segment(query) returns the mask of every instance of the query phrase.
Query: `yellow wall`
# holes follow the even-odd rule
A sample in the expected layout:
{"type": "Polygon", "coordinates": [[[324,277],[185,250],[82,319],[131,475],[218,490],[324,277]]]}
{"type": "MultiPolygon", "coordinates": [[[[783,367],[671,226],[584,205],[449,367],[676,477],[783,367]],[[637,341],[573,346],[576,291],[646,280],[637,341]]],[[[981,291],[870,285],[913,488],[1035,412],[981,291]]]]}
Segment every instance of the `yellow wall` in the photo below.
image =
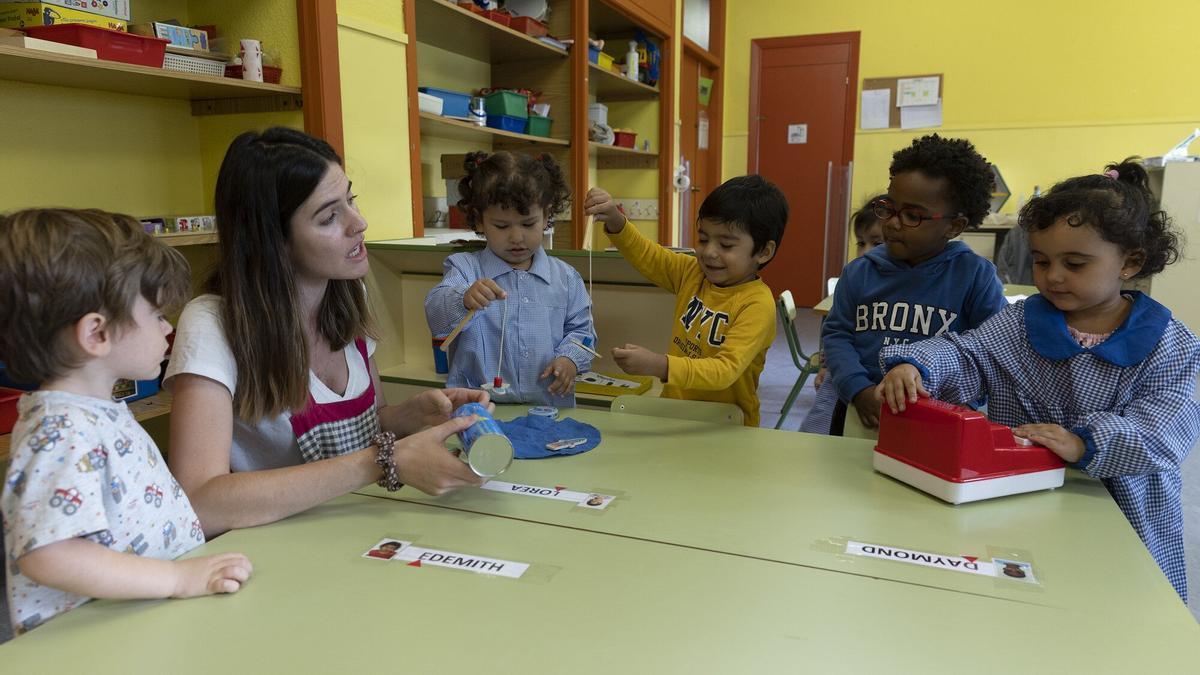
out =
{"type": "MultiPolygon", "coordinates": [[[[916,5],[884,0],[832,3],[807,0],[791,3],[743,0],[731,4],[727,22],[723,176],[727,178],[746,172],[750,42],[753,38],[861,31],[859,82],[864,78],[941,72],[945,80],[944,125],[937,133],[970,138],[985,157],[998,165],[1013,194],[1004,211],[1016,209],[1018,196],[1072,175],[1098,171],[1104,163],[1133,154],[1160,155],[1200,123],[1200,88],[1193,85],[1196,60],[1195,33],[1200,20],[1200,3],[1190,0],[1135,3],[1117,0],[1012,1],[993,6],[949,0],[926,0],[916,5]]],[[[854,198],[857,202],[886,186],[891,153],[931,130],[856,132],[854,198]]]]}
{"type": "MultiPolygon", "coordinates": [[[[0,80],[0,120],[7,122],[2,151],[4,180],[0,182],[0,211],[37,206],[95,207],[142,216],[211,214],[216,173],[229,141],[241,130],[277,124],[303,127],[301,113],[192,117],[189,102],[0,80]]],[[[135,22],[173,18],[185,23],[196,22],[239,27],[239,32],[228,37],[253,36],[262,40],[265,48],[278,54],[287,84],[298,84],[300,80],[295,3],[256,3],[253,9],[233,0],[163,0],[133,4],[135,22]]]]}
{"type": "Polygon", "coordinates": [[[337,3],[339,23],[338,38],[346,171],[359,197],[359,206],[369,223],[368,240],[377,240],[410,237],[413,233],[411,176],[409,158],[406,63],[406,44],[401,3],[374,0],[342,0],[337,3]]]}

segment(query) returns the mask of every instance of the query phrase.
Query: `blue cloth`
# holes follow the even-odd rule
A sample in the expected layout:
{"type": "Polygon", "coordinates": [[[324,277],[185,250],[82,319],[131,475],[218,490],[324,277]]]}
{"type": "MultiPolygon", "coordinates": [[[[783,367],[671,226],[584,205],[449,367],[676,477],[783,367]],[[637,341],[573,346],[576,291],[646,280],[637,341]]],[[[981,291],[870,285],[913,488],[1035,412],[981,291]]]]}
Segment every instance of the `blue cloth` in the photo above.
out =
{"type": "Polygon", "coordinates": [[[838,400],[837,390],[828,375],[821,388],[817,389],[812,407],[805,416],[799,428],[800,432],[829,435],[835,407],[838,400]]]}
{"type": "Polygon", "coordinates": [[[991,263],[976,254],[964,243],[952,241],[936,256],[913,267],[890,258],[886,246],[879,246],[846,265],[836,289],[833,306],[823,326],[822,343],[829,374],[841,400],[851,402],[859,392],[880,382],[879,349],[890,344],[902,344],[976,327],[1007,306],[1002,286],[991,263]]]}
{"type": "Polygon", "coordinates": [[[448,352],[450,362],[447,386],[477,388],[493,380],[499,360],[500,336],[504,311],[507,303],[507,315],[502,376],[511,391],[505,395],[491,395],[496,403],[521,402],[566,407],[575,406],[573,391],[564,396],[551,395],[547,389],[552,379],[539,380],[539,376],[556,357],[565,356],[575,363],[579,373],[588,372],[593,356],[569,341],[595,340],[591,306],[582,278],[574,268],[539,249],[535,252],[529,271],[514,269],[488,249],[451,255],[444,261],[444,279],[427,294],[424,305],[428,324],[434,336],[447,336],[468,313],[462,301],[466,290],[478,279],[490,278],[506,291],[508,299],[495,301],[477,313],[451,345],[448,352]]]}
{"type": "Polygon", "coordinates": [[[538,459],[550,457],[579,454],[590,450],[599,445],[601,439],[600,432],[593,426],[568,418],[560,420],[532,415],[528,415],[508,421],[496,420],[502,430],[512,443],[514,448],[514,456],[518,459],[538,459]],[[549,442],[586,437],[587,441],[581,445],[556,451],[551,451],[545,447],[549,442]]]}
{"type": "Polygon", "coordinates": [[[988,417],[999,423],[1013,427],[1029,423],[1056,423],[1083,438],[1087,449],[1076,467],[1101,480],[1182,599],[1187,599],[1180,466],[1200,434],[1200,405],[1193,401],[1195,381],[1200,369],[1200,341],[1162,305],[1140,293],[1130,293],[1134,303],[1128,318],[1103,342],[1089,349],[1082,347],[1068,334],[1064,315],[1038,294],[1015,304],[974,330],[908,345],[884,347],[879,358],[886,369],[906,361],[921,370],[925,387],[937,398],[958,404],[988,395],[988,417]]]}

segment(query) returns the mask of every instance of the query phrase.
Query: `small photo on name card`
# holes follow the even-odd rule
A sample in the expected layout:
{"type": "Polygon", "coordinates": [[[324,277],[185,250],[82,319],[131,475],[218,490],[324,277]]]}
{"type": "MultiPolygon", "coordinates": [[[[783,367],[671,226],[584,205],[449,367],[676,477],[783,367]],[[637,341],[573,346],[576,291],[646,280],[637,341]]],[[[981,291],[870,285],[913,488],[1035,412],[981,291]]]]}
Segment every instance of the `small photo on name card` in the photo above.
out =
{"type": "Polygon", "coordinates": [[[614,497],[595,493],[592,493],[578,503],[577,505],[581,507],[595,509],[605,509],[607,505],[613,501],[614,497]]]}
{"type": "Polygon", "coordinates": [[[404,548],[408,545],[408,542],[386,538],[381,540],[371,548],[362,554],[362,557],[380,560],[391,560],[404,548]]]}
{"type": "Polygon", "coordinates": [[[997,577],[1028,583],[1034,584],[1038,583],[1033,572],[1032,565],[1027,562],[994,558],[993,563],[995,566],[997,577]]]}

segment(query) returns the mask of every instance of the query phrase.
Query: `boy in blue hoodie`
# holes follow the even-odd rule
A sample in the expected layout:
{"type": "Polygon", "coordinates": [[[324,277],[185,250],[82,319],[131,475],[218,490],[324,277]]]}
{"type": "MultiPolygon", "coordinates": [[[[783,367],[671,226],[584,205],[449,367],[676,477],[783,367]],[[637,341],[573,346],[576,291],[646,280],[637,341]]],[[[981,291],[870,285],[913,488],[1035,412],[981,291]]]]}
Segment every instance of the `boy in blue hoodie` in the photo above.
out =
{"type": "Polygon", "coordinates": [[[976,227],[987,216],[993,179],[989,164],[966,139],[947,139],[934,134],[913,141],[912,145],[894,153],[887,196],[870,205],[882,222],[885,243],[845,266],[822,335],[825,359],[839,397],[830,432],[840,436],[849,406],[853,405],[865,428],[877,427],[881,404],[873,390],[882,378],[878,355],[883,346],[910,342],[977,327],[1007,304],[994,265],[973,252],[965,243],[953,241],[967,226],[976,227]]]}

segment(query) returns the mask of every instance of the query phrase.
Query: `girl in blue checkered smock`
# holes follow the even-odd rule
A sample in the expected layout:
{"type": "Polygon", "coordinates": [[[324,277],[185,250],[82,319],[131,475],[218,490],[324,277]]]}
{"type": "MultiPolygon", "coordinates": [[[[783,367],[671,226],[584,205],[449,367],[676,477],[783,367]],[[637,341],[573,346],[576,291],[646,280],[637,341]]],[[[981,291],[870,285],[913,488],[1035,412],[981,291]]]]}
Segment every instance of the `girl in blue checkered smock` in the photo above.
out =
{"type": "Polygon", "coordinates": [[[1153,276],[1179,257],[1179,241],[1165,212],[1156,211],[1144,168],[1128,160],[1107,167],[1105,173],[1068,179],[1022,208],[1019,225],[1028,232],[1038,294],[1014,304],[970,332],[882,349],[881,364],[887,373],[877,392],[895,412],[921,394],[960,404],[988,396],[988,414],[994,421],[1014,427],[1014,433],[1049,448],[1068,463],[1102,481],[1182,599],[1187,600],[1180,465],[1200,433],[1200,405],[1193,401],[1194,384],[1200,368],[1200,341],[1162,305],[1140,292],[1121,290],[1127,279],[1153,276]]]}

